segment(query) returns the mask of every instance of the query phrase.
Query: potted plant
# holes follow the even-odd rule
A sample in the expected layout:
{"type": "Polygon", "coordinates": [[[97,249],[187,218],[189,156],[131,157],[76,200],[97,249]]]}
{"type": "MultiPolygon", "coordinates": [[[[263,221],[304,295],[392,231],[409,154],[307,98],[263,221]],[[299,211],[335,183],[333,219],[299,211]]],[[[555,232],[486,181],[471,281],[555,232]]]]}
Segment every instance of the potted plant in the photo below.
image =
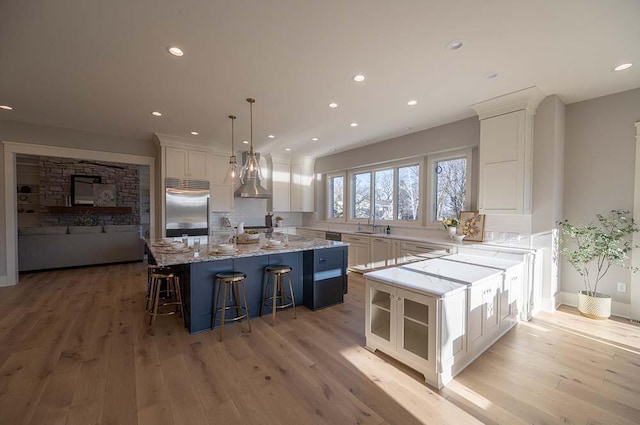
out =
{"type": "MultiPolygon", "coordinates": [[[[626,218],[630,211],[613,210],[607,215],[595,214],[599,223],[582,226],[576,226],[565,220],[558,222],[561,231],[565,238],[561,242],[564,246],[561,251],[568,261],[583,278],[584,288],[578,295],[578,309],[580,313],[590,318],[605,319],[610,316],[611,308],[611,299],[609,295],[598,292],[598,285],[612,266],[625,266],[625,261],[629,258],[628,254],[633,247],[629,236],[640,230],[634,220],[626,218]]],[[[638,270],[631,268],[634,272],[638,270]]]]}
{"type": "Polygon", "coordinates": [[[282,227],[282,223],[284,220],[284,218],[280,216],[276,216],[275,219],[276,223],[276,227],[282,227]]]}
{"type": "Polygon", "coordinates": [[[446,218],[444,219],[443,219],[442,223],[444,227],[448,232],[451,238],[452,238],[456,235],[457,231],[458,221],[456,218],[446,218]]]}

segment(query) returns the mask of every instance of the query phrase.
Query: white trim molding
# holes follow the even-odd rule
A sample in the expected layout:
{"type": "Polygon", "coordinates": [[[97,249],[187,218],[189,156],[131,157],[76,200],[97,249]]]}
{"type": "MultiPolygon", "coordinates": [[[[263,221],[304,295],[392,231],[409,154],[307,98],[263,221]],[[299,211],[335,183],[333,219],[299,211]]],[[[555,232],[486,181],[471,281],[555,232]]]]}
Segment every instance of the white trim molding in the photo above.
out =
{"type": "Polygon", "coordinates": [[[20,154],[103,161],[145,166],[149,166],[150,216],[149,231],[152,238],[157,237],[156,230],[156,158],[145,156],[70,148],[55,146],[3,141],[4,149],[5,211],[6,243],[7,277],[0,276],[0,286],[9,286],[18,284],[18,260],[17,255],[18,249],[16,191],[16,155],[20,154]]]}
{"type": "MultiPolygon", "coordinates": [[[[634,193],[633,216],[636,223],[640,223],[640,121],[635,123],[636,131],[635,173],[634,182],[634,193]]],[[[631,273],[631,284],[629,285],[630,297],[630,317],[634,320],[640,320],[640,272],[636,273],[631,273]]],[[[632,252],[631,259],[632,266],[640,268],[640,248],[634,248],[632,252]]],[[[633,246],[640,246],[640,234],[634,232],[633,239],[633,246]]]]}
{"type": "Polygon", "coordinates": [[[530,116],[534,116],[538,106],[545,96],[536,86],[534,86],[496,97],[469,106],[475,110],[480,120],[489,118],[520,110],[526,110],[530,116]]]}

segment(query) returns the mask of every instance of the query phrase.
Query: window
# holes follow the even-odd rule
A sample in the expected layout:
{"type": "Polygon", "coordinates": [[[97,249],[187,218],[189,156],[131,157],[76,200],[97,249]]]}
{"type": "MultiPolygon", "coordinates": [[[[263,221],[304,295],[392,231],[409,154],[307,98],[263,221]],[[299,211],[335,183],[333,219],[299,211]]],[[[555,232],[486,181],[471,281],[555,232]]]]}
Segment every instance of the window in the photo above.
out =
{"type": "Polygon", "coordinates": [[[328,176],[328,193],[329,204],[328,219],[344,218],[344,183],[345,177],[343,175],[328,176]]]}
{"type": "Polygon", "coordinates": [[[398,209],[397,220],[418,220],[419,196],[420,191],[419,184],[420,177],[419,173],[420,167],[417,165],[409,165],[411,166],[399,167],[398,170],[398,183],[397,187],[398,199],[398,209]]]}
{"type": "Polygon", "coordinates": [[[464,151],[446,155],[440,155],[429,159],[430,165],[432,184],[431,186],[432,190],[431,196],[432,202],[431,221],[440,221],[446,218],[453,217],[459,217],[459,212],[468,209],[469,201],[469,188],[468,177],[470,172],[471,154],[470,149],[464,151]]]}
{"type": "Polygon", "coordinates": [[[387,168],[355,172],[350,175],[350,219],[371,219],[389,221],[399,220],[404,221],[417,221],[419,216],[420,166],[415,164],[387,168]]]}
{"type": "Polygon", "coordinates": [[[351,214],[353,218],[371,218],[371,172],[364,172],[366,173],[353,174],[350,190],[352,195],[351,198],[351,214]]]}

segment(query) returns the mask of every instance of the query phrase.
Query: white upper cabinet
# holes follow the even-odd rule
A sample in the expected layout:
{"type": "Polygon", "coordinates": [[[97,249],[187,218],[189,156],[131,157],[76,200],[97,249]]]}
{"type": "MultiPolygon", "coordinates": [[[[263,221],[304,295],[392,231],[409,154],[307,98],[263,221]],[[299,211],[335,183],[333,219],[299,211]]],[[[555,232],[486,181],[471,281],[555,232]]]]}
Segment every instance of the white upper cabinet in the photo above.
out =
{"type": "Polygon", "coordinates": [[[224,179],[229,166],[229,156],[225,156],[213,154],[206,154],[206,168],[207,174],[206,179],[210,181],[210,212],[227,212],[233,209],[234,193],[234,186],[230,183],[224,183],[224,179]]]}
{"type": "Polygon", "coordinates": [[[479,179],[479,195],[478,206],[483,214],[531,214],[533,142],[533,118],[537,107],[544,96],[535,86],[520,91],[488,100],[472,106],[478,114],[481,121],[479,179]]]}
{"type": "Polygon", "coordinates": [[[270,170],[267,187],[272,192],[273,196],[269,203],[269,210],[276,212],[313,212],[314,185],[313,174],[313,168],[314,162],[312,158],[297,158],[281,157],[273,155],[266,155],[267,164],[270,170]]]}
{"type": "Polygon", "coordinates": [[[201,151],[195,151],[179,148],[167,147],[165,160],[166,176],[171,177],[189,179],[207,179],[206,158],[206,153],[201,151]]]}

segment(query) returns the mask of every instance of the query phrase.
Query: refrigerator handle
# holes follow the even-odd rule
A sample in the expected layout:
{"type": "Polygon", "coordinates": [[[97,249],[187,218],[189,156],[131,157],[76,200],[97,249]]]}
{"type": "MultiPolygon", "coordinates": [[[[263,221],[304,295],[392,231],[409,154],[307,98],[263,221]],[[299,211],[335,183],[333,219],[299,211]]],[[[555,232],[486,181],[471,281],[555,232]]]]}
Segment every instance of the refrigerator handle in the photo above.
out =
{"type": "Polygon", "coordinates": [[[210,208],[210,196],[208,196],[207,199],[207,237],[209,237],[211,231],[210,228],[210,213],[211,215],[210,208]]]}

